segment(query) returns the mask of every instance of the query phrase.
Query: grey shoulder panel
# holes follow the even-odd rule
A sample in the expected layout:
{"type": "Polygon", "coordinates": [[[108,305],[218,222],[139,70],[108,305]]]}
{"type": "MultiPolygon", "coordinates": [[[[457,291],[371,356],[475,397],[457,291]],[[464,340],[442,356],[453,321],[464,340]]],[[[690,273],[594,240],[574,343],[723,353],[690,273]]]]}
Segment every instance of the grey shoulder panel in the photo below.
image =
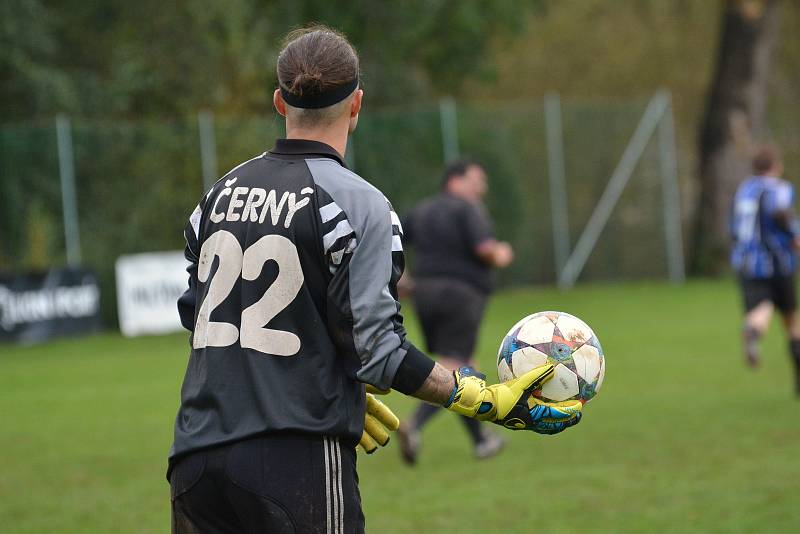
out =
{"type": "Polygon", "coordinates": [[[393,252],[399,252],[399,236],[395,235],[395,216],[386,198],[379,190],[355,174],[329,159],[310,159],[305,161],[316,184],[332,198],[332,204],[320,208],[323,221],[335,214],[340,214],[336,226],[323,236],[323,246],[336,265],[332,266],[335,277],[347,277],[347,294],[336,297],[347,300],[340,308],[350,310],[352,317],[352,341],[361,364],[358,379],[384,389],[391,386],[396,371],[406,354],[405,348],[401,348],[405,334],[399,314],[399,302],[393,297],[392,284],[396,283],[394,272],[393,252]],[[346,240],[347,246],[341,255],[336,254],[346,240]]]}
{"type": "Polygon", "coordinates": [[[344,196],[357,195],[375,196],[384,200],[387,199],[380,190],[350,170],[327,158],[305,160],[315,182],[333,196],[346,195],[344,196]]]}

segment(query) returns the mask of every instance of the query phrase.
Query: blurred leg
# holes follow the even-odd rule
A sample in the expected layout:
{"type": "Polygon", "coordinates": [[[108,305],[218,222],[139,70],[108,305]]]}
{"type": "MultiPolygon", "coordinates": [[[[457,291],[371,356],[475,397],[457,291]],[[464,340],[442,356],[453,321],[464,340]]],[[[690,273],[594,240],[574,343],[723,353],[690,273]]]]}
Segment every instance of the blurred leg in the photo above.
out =
{"type": "Polygon", "coordinates": [[[759,344],[760,339],[766,331],[773,311],[773,306],[770,301],[764,300],[747,312],[744,323],[743,337],[744,349],[747,362],[749,366],[754,368],[758,367],[760,363],[759,344]]]}
{"type": "Polygon", "coordinates": [[[783,277],[776,277],[773,281],[773,301],[776,307],[780,312],[785,330],[789,341],[789,348],[790,356],[794,369],[794,380],[796,393],[800,396],[800,318],[797,312],[797,301],[794,276],[787,276],[783,277]]]}
{"type": "Polygon", "coordinates": [[[781,316],[785,329],[790,340],[800,340],[800,317],[795,309],[788,312],[782,312],[781,316]]]}
{"type": "Polygon", "coordinates": [[[472,440],[474,445],[481,443],[485,439],[485,435],[481,432],[481,426],[480,422],[475,419],[463,416],[461,416],[460,419],[465,426],[472,440]]]}
{"type": "Polygon", "coordinates": [[[418,407],[409,423],[414,430],[418,431],[435,415],[441,410],[441,407],[424,402],[420,402],[418,407]]]}
{"type": "Polygon", "coordinates": [[[800,339],[792,339],[790,342],[790,352],[792,359],[794,367],[795,390],[797,395],[800,396],[800,339]]]}
{"type": "Polygon", "coordinates": [[[782,313],[783,322],[789,338],[789,350],[794,369],[795,392],[800,396],[800,319],[796,310],[786,312],[782,313]]]}

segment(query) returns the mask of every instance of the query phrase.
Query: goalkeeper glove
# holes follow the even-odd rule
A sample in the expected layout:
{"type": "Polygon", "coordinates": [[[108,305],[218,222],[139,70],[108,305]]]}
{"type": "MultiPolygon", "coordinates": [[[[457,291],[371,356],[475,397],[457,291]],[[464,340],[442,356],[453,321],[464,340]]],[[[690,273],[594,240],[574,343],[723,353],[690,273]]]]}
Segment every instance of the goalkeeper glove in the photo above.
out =
{"type": "Polygon", "coordinates": [[[578,423],[581,418],[582,403],[576,400],[553,403],[547,403],[536,398],[529,393],[539,388],[554,375],[554,365],[548,364],[536,368],[517,378],[498,384],[486,386],[484,375],[469,367],[463,367],[453,372],[456,384],[449,400],[445,407],[462,415],[499,424],[507,428],[530,430],[543,434],[554,434],[578,423]]]}
{"type": "Polygon", "coordinates": [[[388,393],[388,391],[379,390],[368,384],[366,396],[366,408],[364,430],[359,444],[367,454],[371,454],[377,450],[379,445],[383,446],[387,445],[390,439],[389,431],[396,431],[399,425],[399,420],[396,416],[386,405],[376,398],[374,394],[378,394],[382,395],[388,393]]]}

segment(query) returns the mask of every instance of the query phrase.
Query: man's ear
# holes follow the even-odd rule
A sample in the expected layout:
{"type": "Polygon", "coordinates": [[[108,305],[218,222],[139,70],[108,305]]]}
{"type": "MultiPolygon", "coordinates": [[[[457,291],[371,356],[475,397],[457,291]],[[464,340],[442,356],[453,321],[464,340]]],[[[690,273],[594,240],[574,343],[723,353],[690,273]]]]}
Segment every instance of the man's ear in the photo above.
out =
{"type": "Polygon", "coordinates": [[[286,105],[283,99],[281,94],[280,89],[275,89],[273,96],[273,103],[276,110],[281,116],[286,116],[286,105]]]}
{"type": "Polygon", "coordinates": [[[351,118],[358,116],[359,112],[360,112],[363,94],[363,89],[358,89],[355,93],[353,100],[351,104],[350,115],[351,118]]]}

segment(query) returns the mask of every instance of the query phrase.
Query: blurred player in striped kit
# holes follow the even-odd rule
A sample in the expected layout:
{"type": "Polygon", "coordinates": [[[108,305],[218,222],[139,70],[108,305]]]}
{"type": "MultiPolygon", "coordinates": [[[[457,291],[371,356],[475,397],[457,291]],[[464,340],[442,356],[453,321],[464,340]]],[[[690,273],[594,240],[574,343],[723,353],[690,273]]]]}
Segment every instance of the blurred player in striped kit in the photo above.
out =
{"type": "Polygon", "coordinates": [[[800,321],[798,321],[795,276],[798,261],[797,253],[800,248],[800,228],[794,214],[794,187],[787,181],[782,179],[783,165],[778,151],[773,146],[763,146],[757,150],[753,159],[753,174],[739,186],[734,199],[731,227],[733,242],[731,260],[734,271],[738,274],[746,313],[743,332],[744,350],[747,363],[754,368],[760,365],[759,341],[767,328],[774,308],[778,309],[789,338],[789,349],[794,366],[796,391],[800,396],[800,321]]]}

